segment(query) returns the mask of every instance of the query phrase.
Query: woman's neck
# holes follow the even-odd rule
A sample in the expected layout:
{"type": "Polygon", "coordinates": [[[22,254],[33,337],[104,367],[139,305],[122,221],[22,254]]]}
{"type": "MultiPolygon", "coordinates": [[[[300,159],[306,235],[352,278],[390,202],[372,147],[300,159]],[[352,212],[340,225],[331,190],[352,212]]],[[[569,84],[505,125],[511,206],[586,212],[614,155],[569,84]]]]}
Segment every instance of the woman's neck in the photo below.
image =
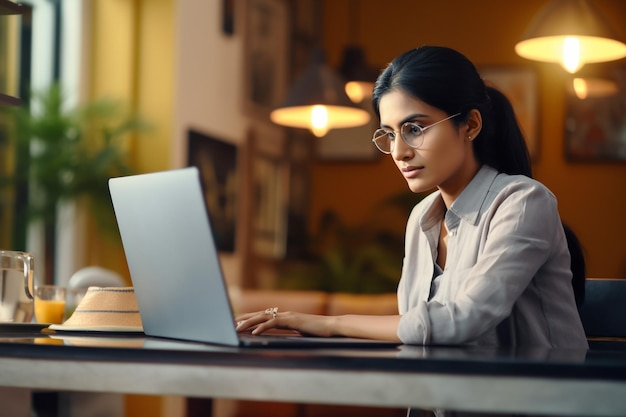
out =
{"type": "Polygon", "coordinates": [[[447,208],[449,208],[456,199],[479,171],[481,167],[477,160],[472,159],[472,162],[462,166],[456,174],[447,181],[438,187],[441,193],[442,198],[447,208]]]}

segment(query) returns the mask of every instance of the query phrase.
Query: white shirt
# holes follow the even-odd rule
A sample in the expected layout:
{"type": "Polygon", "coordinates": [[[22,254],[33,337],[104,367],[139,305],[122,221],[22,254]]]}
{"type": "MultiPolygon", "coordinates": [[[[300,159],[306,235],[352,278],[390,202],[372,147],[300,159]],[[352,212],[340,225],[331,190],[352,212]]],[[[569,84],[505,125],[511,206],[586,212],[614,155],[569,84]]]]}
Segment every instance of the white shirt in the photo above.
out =
{"type": "Polygon", "coordinates": [[[587,341],[576,307],[571,282],[570,257],[555,197],[544,185],[525,176],[513,176],[501,173],[484,165],[447,211],[440,193],[434,192],[419,203],[413,210],[408,220],[403,268],[398,290],[399,311],[402,316],[398,328],[398,337],[406,344],[468,344],[494,346],[530,346],[554,348],[587,348],[587,341]],[[441,225],[444,214],[448,231],[446,265],[430,295],[441,225]]]}

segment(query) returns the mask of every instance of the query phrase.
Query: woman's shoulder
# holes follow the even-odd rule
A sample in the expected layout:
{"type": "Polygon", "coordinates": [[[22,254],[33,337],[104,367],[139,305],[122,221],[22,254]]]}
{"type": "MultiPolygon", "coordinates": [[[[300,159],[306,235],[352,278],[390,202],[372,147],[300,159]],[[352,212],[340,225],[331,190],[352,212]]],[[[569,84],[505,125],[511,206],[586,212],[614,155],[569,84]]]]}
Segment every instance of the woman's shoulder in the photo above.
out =
{"type": "Polygon", "coordinates": [[[535,219],[545,219],[546,222],[557,214],[558,216],[558,202],[556,197],[545,185],[538,181],[523,175],[511,175],[499,173],[491,185],[490,190],[484,202],[482,210],[505,213],[509,210],[517,211],[519,216],[523,212],[528,214],[535,219]]]}
{"type": "Polygon", "coordinates": [[[539,181],[524,175],[512,175],[504,173],[498,173],[490,187],[491,192],[499,193],[504,192],[510,193],[517,192],[525,192],[542,193],[555,199],[555,197],[551,190],[545,185],[539,181]]]}

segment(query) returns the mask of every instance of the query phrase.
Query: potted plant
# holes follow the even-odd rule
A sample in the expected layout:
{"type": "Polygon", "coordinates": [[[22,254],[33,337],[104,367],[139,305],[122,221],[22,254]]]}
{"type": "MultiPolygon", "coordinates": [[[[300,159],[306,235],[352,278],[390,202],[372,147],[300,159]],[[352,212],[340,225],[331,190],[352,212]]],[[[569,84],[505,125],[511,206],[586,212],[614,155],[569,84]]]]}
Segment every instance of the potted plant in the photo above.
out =
{"type": "Polygon", "coordinates": [[[147,127],[141,120],[125,111],[120,103],[105,98],[72,108],[68,108],[61,87],[53,83],[49,88],[32,93],[30,105],[3,109],[10,114],[11,136],[15,156],[13,172],[0,178],[0,186],[12,188],[10,201],[14,209],[14,221],[13,244],[15,248],[25,248],[25,226],[34,221],[43,222],[46,266],[45,277],[48,282],[53,280],[54,241],[56,233],[58,209],[60,204],[84,199],[97,223],[108,227],[114,220],[107,184],[109,177],[130,174],[132,170],[127,159],[125,142],[129,133],[147,127]]]}
{"type": "MultiPolygon", "coordinates": [[[[370,219],[362,224],[353,226],[346,224],[335,212],[329,211],[322,216],[318,230],[315,234],[306,237],[306,248],[304,256],[296,261],[285,262],[278,284],[281,289],[299,289],[358,294],[396,292],[402,264],[404,236],[390,230],[375,219],[370,219]]],[[[388,208],[394,209],[400,215],[407,218],[412,208],[429,193],[414,194],[407,191],[394,196],[381,203],[381,209],[388,208]]]]}

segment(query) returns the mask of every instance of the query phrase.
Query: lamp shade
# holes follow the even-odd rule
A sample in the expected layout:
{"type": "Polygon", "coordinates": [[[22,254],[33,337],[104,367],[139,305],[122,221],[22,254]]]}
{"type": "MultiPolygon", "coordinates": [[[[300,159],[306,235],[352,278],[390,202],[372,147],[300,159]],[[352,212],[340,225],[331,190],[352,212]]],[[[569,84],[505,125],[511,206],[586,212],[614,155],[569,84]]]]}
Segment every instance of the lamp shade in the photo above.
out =
{"type": "Polygon", "coordinates": [[[560,62],[568,72],[575,73],[586,63],[593,63],[617,60],[626,56],[626,46],[613,31],[608,23],[588,0],[551,0],[540,12],[531,23],[520,41],[515,47],[516,53],[524,58],[546,62],[560,62]]]}
{"type": "Polygon", "coordinates": [[[271,112],[270,117],[274,123],[290,127],[310,129],[317,137],[323,136],[331,129],[353,127],[364,125],[370,120],[370,114],[365,110],[357,107],[351,102],[344,89],[345,82],[326,65],[322,51],[315,51],[310,67],[295,80],[283,105],[271,112]]]}

